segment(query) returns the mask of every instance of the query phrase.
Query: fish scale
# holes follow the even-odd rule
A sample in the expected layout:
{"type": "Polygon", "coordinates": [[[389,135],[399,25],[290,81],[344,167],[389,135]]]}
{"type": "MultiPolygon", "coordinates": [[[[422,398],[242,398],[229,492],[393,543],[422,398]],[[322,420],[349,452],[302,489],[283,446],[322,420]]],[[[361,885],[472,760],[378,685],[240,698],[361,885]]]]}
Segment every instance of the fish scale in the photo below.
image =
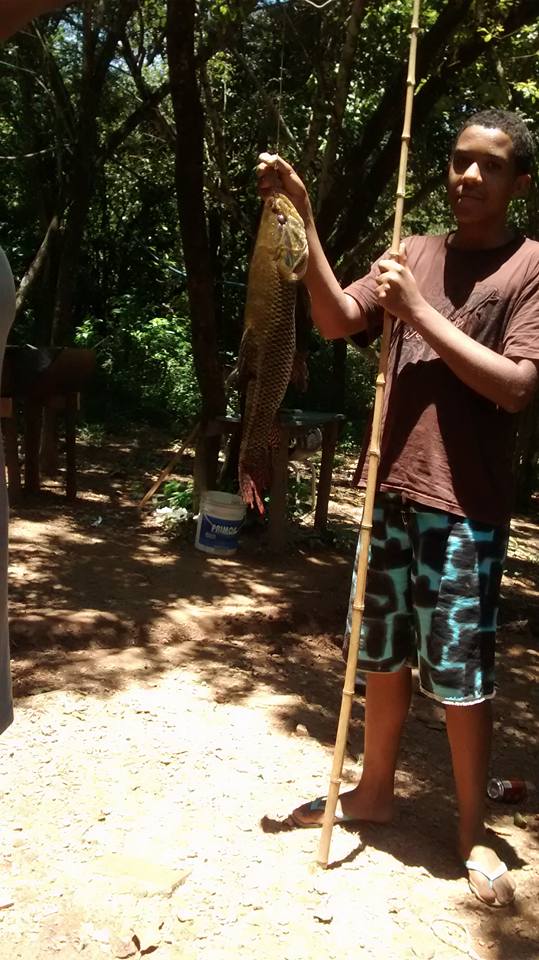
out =
{"type": "Polygon", "coordinates": [[[257,507],[263,513],[263,492],[270,482],[270,456],[272,439],[276,434],[276,415],[289,383],[295,354],[295,307],[297,283],[307,269],[308,251],[303,220],[291,202],[283,194],[274,194],[265,202],[249,272],[244,328],[238,361],[238,378],[241,391],[245,398],[239,459],[239,483],[241,496],[248,505],[257,507]]]}

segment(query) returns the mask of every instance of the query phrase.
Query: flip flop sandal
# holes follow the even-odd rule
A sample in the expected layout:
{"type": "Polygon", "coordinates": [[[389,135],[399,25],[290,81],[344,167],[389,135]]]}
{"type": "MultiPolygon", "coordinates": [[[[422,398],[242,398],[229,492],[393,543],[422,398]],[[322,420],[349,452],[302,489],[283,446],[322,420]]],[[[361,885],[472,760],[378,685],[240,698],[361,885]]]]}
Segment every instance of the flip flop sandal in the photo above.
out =
{"type": "Polygon", "coordinates": [[[509,873],[508,868],[504,862],[500,862],[499,866],[490,874],[481,864],[473,860],[466,860],[465,865],[466,869],[475,871],[481,874],[488,881],[490,889],[494,892],[496,899],[494,902],[488,901],[482,896],[475,885],[471,880],[468,881],[471,892],[482,902],[489,906],[498,908],[510,905],[514,899],[514,894],[509,901],[501,903],[498,899],[493,886],[494,882],[506,873],[509,873]]]}
{"type": "MultiPolygon", "coordinates": [[[[317,828],[321,827],[327,799],[325,795],[302,805],[292,812],[289,818],[296,827],[305,828],[317,828]],[[307,813],[318,812],[322,814],[320,821],[316,822],[307,822],[302,820],[298,815],[299,810],[307,813]]],[[[342,807],[341,799],[338,797],[336,810],[333,823],[336,824],[342,824],[358,822],[356,818],[347,815],[343,812],[342,807]]]]}

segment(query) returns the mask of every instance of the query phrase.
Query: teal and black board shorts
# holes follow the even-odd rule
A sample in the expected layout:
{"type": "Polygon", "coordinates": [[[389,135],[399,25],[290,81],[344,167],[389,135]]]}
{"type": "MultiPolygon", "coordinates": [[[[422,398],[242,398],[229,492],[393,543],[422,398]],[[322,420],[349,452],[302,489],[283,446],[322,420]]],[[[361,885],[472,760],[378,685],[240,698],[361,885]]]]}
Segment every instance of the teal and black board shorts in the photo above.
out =
{"type": "MultiPolygon", "coordinates": [[[[459,705],[476,704],[495,695],[494,679],[495,639],[500,585],[508,538],[508,526],[496,527],[415,503],[397,494],[380,494],[375,501],[364,611],[361,630],[358,670],[362,672],[395,672],[407,665],[418,667],[420,687],[423,693],[442,703],[459,705]]],[[[356,555],[345,637],[345,648],[350,634],[357,565],[356,555]]]]}

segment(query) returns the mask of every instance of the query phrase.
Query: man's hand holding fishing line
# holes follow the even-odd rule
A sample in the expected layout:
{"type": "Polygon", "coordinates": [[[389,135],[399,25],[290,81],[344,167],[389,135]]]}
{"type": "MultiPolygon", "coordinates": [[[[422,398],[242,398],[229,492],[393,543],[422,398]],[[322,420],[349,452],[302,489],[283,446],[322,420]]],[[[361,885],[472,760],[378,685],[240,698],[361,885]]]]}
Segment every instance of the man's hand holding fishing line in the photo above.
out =
{"type": "Polygon", "coordinates": [[[259,156],[256,171],[260,196],[265,200],[275,192],[282,192],[291,200],[303,219],[306,227],[313,218],[312,209],[307,189],[291,165],[278,155],[264,153],[259,156]]]}
{"type": "Polygon", "coordinates": [[[256,171],[260,196],[264,201],[275,191],[284,193],[295,206],[304,222],[309,249],[309,260],[307,270],[303,280],[311,295],[312,314],[313,322],[325,338],[332,339],[346,337],[364,330],[366,326],[366,320],[357,302],[343,291],[325,255],[316,228],[311,203],[306,187],[291,165],[277,155],[264,153],[259,156],[256,171]]]}

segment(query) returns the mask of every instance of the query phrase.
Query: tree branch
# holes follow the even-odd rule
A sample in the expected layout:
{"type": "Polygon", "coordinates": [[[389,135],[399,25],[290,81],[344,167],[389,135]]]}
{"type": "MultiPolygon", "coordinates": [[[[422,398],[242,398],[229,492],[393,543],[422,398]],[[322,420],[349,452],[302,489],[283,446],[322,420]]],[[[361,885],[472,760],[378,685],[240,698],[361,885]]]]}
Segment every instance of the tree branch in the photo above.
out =
{"type": "MultiPolygon", "coordinates": [[[[122,39],[122,51],[127,65],[142,101],[146,103],[151,99],[152,91],[145,82],[142,73],[142,66],[134,54],[128,38],[125,33],[122,39]]],[[[158,103],[153,103],[149,110],[150,115],[158,132],[162,135],[165,141],[174,149],[176,141],[176,132],[174,128],[164,116],[159,109],[158,103]]]]}
{"type": "Polygon", "coordinates": [[[297,152],[299,153],[300,147],[294,135],[287,125],[286,122],[273,98],[269,95],[265,87],[260,81],[255,72],[251,67],[246,57],[237,50],[233,50],[233,54],[245,71],[263,101],[266,105],[269,111],[275,118],[281,130],[297,152]]]}
{"type": "Polygon", "coordinates": [[[205,107],[208,120],[207,131],[211,138],[213,149],[212,159],[216,166],[219,174],[220,184],[215,183],[210,179],[210,186],[216,198],[230,210],[238,224],[247,234],[251,233],[252,225],[234,195],[228,174],[226,148],[223,130],[220,117],[214,102],[205,62],[200,68],[205,107]]]}
{"type": "Polygon", "coordinates": [[[60,222],[58,214],[54,214],[51,220],[42,242],[32,262],[20,282],[16,295],[16,317],[19,316],[27,301],[31,293],[35,287],[43,271],[50,253],[51,247],[59,230],[60,222]]]}
{"type": "MultiPolygon", "coordinates": [[[[317,223],[322,240],[326,241],[346,206],[351,185],[362,179],[361,174],[367,168],[378,167],[377,155],[388,134],[401,123],[400,106],[405,88],[406,64],[400,64],[387,85],[376,109],[364,126],[360,140],[347,157],[344,165],[350,172],[347,178],[342,177],[335,181],[319,211],[317,223]]],[[[417,76],[418,81],[426,75],[430,66],[441,60],[441,52],[446,48],[448,39],[467,16],[473,0],[449,0],[436,21],[422,40],[418,50],[417,76]]],[[[338,243],[341,253],[347,248],[338,243]]],[[[355,189],[354,197],[359,193],[355,189]]]]}
{"type": "Polygon", "coordinates": [[[153,110],[170,92],[170,82],[166,81],[159,87],[149,93],[146,101],[142,103],[111,133],[104,143],[102,149],[100,157],[100,163],[103,164],[113,156],[116,151],[135,129],[151,114],[153,110]]]}
{"type": "MultiPolygon", "coordinates": [[[[329,244],[332,258],[339,258],[356,243],[359,224],[365,223],[397,168],[400,145],[401,115],[395,107],[400,101],[393,83],[388,89],[393,99],[393,109],[386,103],[388,115],[393,119],[389,124],[385,121],[384,137],[380,125],[382,120],[377,109],[370,135],[377,127],[379,138],[377,147],[369,146],[370,155],[348,161],[355,175],[347,181],[341,209],[344,213],[337,225],[329,244]]],[[[414,126],[419,127],[440,97],[445,96],[455,83],[460,81],[463,70],[475,62],[488,50],[493,49],[513,30],[535,20],[536,0],[522,0],[509,10],[501,24],[504,31],[490,41],[480,32],[468,33],[458,45],[450,61],[446,58],[441,67],[419,86],[414,105],[414,126]]],[[[422,60],[417,75],[426,77],[429,65],[436,62],[443,33],[438,19],[423,44],[422,60]]],[[[337,195],[335,190],[330,200],[332,205],[337,195]]],[[[329,204],[326,204],[324,216],[328,216],[329,204]]],[[[457,9],[448,12],[454,17],[457,9]]],[[[460,13],[469,2],[465,0],[460,13]]],[[[381,100],[386,102],[388,91],[381,100]]],[[[327,222],[325,229],[332,229],[327,222]]],[[[401,83],[404,89],[404,73],[401,83]]]]}
{"type": "Polygon", "coordinates": [[[364,16],[368,0],[354,0],[351,13],[347,24],[346,35],[336,81],[334,102],[330,118],[328,134],[320,177],[318,195],[318,210],[322,207],[334,181],[336,161],[344,114],[350,86],[353,64],[356,52],[359,28],[364,16]]]}

